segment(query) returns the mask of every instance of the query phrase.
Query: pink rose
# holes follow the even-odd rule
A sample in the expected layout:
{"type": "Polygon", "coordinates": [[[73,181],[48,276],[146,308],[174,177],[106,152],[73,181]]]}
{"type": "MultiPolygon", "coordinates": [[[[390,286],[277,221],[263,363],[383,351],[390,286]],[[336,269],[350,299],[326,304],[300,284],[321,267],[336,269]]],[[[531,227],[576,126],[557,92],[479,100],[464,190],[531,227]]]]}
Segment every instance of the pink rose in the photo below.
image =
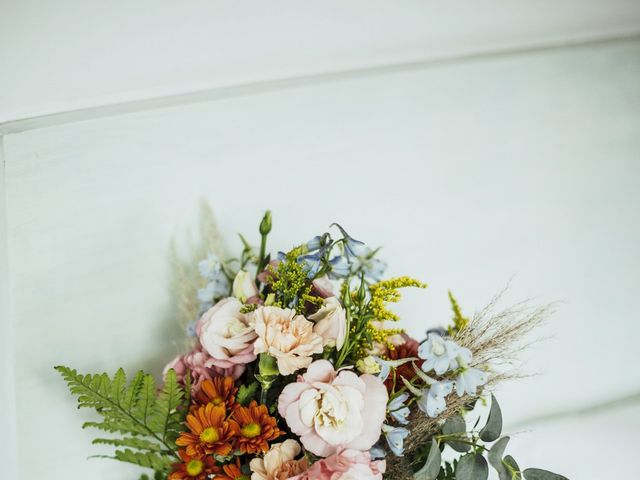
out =
{"type": "Polygon", "coordinates": [[[241,312],[243,304],[235,298],[230,297],[219,301],[216,305],[203,314],[196,326],[196,332],[203,347],[212,358],[215,366],[222,368],[231,368],[237,365],[242,365],[252,362],[256,358],[253,345],[257,336],[253,324],[247,315],[241,312]]]}
{"type": "Polygon", "coordinates": [[[227,368],[221,368],[214,365],[214,360],[203,350],[201,345],[197,344],[191,352],[183,355],[179,355],[169,362],[163,371],[165,377],[169,369],[173,369],[176,373],[177,379],[179,383],[184,384],[187,372],[191,372],[192,394],[195,394],[200,391],[201,384],[206,380],[211,380],[215,377],[220,376],[231,376],[237,380],[244,372],[246,367],[242,364],[227,368]]]}
{"type": "Polygon", "coordinates": [[[372,461],[369,453],[351,449],[347,449],[339,452],[325,459],[322,459],[313,464],[306,472],[291,478],[288,480],[345,480],[349,479],[368,480],[382,480],[386,467],[386,462],[383,460],[372,461]]]}
{"type": "Polygon", "coordinates": [[[336,371],[328,360],[318,360],[310,364],[306,373],[298,378],[296,383],[291,383],[284,388],[278,400],[278,409],[280,414],[286,421],[292,432],[299,436],[301,442],[308,451],[320,456],[327,457],[345,448],[363,451],[370,449],[381,435],[381,428],[385,418],[388,398],[387,390],[380,379],[372,375],[366,374],[359,376],[351,370],[336,371]]]}

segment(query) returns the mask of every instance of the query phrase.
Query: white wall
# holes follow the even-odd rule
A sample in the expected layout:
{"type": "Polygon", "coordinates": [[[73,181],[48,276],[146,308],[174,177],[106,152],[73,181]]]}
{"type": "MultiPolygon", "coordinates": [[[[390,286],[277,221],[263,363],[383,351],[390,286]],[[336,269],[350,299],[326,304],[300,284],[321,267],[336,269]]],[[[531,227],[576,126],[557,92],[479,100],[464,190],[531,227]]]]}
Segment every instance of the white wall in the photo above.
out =
{"type": "Polygon", "coordinates": [[[640,33],[640,3],[635,0],[539,0],[527,2],[504,0],[461,0],[445,1],[327,0],[301,3],[296,0],[255,1],[193,0],[186,2],[171,0],[109,0],[58,0],[50,3],[37,0],[0,0],[0,122],[76,109],[274,79],[492,51],[640,33]]]}
{"type": "Polygon", "coordinates": [[[384,2],[359,0],[294,8],[292,2],[183,2],[80,2],[72,0],[47,4],[26,0],[0,0],[0,373],[0,419],[3,474],[12,479],[136,478],[137,469],[85,457],[102,452],[79,427],[88,414],[78,411],[51,366],[64,362],[83,370],[148,369],[156,373],[177,350],[181,334],[174,321],[169,248],[173,238],[184,246],[194,233],[200,198],[210,201],[231,247],[239,247],[234,232],[252,234],[264,208],[274,210],[274,249],[308,238],[337,219],[366,241],[382,245],[393,274],[407,272],[430,283],[428,291],[408,294],[399,309],[415,335],[450,318],[445,293],[451,287],[469,313],[481,307],[513,277],[506,304],[529,296],[540,302],[562,300],[558,312],[539,335],[553,337],[524,354],[526,372],[543,374],[502,386],[499,394],[510,433],[518,433],[509,447],[521,465],[549,467],[577,479],[626,478],[640,424],[638,405],[589,411],[592,405],[639,393],[640,379],[635,353],[640,331],[636,290],[640,282],[640,192],[640,39],[592,41],[627,36],[640,30],[640,3],[630,0],[549,2],[465,2],[384,2]],[[565,410],[580,412],[576,417],[544,422],[530,418],[565,410]],[[537,47],[585,41],[584,46],[547,49],[537,47]]]}

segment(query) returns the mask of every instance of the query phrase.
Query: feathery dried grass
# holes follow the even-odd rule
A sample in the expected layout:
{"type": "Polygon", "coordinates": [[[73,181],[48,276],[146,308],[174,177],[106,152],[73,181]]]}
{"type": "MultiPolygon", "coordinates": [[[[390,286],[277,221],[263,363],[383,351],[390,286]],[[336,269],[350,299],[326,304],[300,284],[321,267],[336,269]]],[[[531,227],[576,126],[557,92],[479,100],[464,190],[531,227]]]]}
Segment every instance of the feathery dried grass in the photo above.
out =
{"type": "Polygon", "coordinates": [[[213,212],[209,205],[203,202],[200,208],[199,228],[202,233],[197,236],[199,240],[189,248],[190,254],[188,258],[180,258],[174,242],[171,248],[171,260],[174,272],[172,284],[172,291],[175,296],[176,314],[178,323],[184,328],[198,315],[200,306],[197,297],[197,290],[205,286],[206,281],[202,279],[198,271],[198,262],[206,257],[209,253],[213,253],[221,259],[225,259],[225,251],[221,236],[216,224],[213,212]]]}

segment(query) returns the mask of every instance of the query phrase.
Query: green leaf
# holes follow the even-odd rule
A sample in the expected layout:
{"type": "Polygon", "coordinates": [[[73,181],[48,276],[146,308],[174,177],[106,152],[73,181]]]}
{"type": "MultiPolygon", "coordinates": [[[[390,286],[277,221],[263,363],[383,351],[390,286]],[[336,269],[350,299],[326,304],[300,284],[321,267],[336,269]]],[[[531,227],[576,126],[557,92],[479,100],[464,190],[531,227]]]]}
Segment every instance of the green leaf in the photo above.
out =
{"type": "MultiPolygon", "coordinates": [[[[442,428],[442,433],[445,435],[459,435],[461,438],[466,437],[466,423],[464,419],[461,415],[454,415],[446,420],[442,428]]],[[[466,452],[470,450],[471,446],[468,444],[457,442],[454,440],[447,440],[447,444],[455,450],[459,452],[466,452]]]]}
{"type": "Polygon", "coordinates": [[[491,406],[487,422],[484,428],[480,432],[480,438],[486,442],[492,442],[500,437],[502,430],[502,416],[500,407],[493,393],[491,396],[491,406]]]}
{"type": "Polygon", "coordinates": [[[490,465],[497,471],[500,480],[511,480],[511,475],[503,463],[503,455],[507,445],[510,439],[509,437],[503,437],[496,442],[491,448],[488,454],[488,460],[490,465]]]}
{"type": "Polygon", "coordinates": [[[517,463],[514,458],[508,455],[503,459],[503,464],[508,470],[510,475],[509,480],[520,480],[522,477],[521,472],[517,463]]]}
{"type": "Polygon", "coordinates": [[[486,461],[483,456],[479,454],[470,453],[461,457],[456,467],[456,480],[486,480],[488,477],[488,466],[486,461]]]}
{"type": "Polygon", "coordinates": [[[438,444],[433,438],[427,459],[424,465],[421,469],[414,473],[414,480],[434,480],[437,478],[440,471],[441,463],[441,453],[438,444]]]}
{"type": "Polygon", "coordinates": [[[237,400],[242,406],[246,406],[255,396],[257,392],[259,387],[259,383],[253,382],[247,386],[244,384],[240,386],[237,396],[237,400]]]}
{"type": "Polygon", "coordinates": [[[567,477],[544,470],[540,469],[533,468],[525,469],[523,473],[526,480],[568,480],[567,477]]]}
{"type": "Polygon", "coordinates": [[[118,370],[112,380],[107,374],[85,375],[67,367],[55,367],[61,374],[67,383],[71,393],[78,396],[78,408],[93,408],[99,415],[102,421],[91,421],[83,423],[83,428],[94,428],[113,434],[113,438],[97,438],[92,443],[110,445],[120,447],[111,458],[132,463],[159,471],[164,475],[171,464],[177,460],[175,440],[180,431],[184,430],[183,421],[189,404],[185,402],[185,393],[178,383],[175,373],[171,369],[166,376],[166,382],[158,393],[153,376],[138,372],[128,384],[123,369],[118,370]]]}

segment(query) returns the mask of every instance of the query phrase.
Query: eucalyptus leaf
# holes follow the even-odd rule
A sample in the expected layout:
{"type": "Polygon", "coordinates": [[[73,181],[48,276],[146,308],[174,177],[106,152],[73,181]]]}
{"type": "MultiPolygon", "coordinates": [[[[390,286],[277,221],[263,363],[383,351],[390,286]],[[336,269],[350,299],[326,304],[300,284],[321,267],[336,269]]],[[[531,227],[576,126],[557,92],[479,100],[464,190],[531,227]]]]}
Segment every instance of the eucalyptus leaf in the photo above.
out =
{"type": "Polygon", "coordinates": [[[498,473],[500,480],[511,480],[512,476],[503,463],[502,459],[505,449],[510,439],[508,436],[500,439],[492,446],[488,454],[488,459],[489,463],[498,473]]]}
{"type": "Polygon", "coordinates": [[[518,465],[514,458],[508,455],[503,459],[503,463],[509,471],[510,475],[510,480],[520,480],[522,477],[522,475],[518,465]]]}
{"type": "MultiPolygon", "coordinates": [[[[442,428],[442,433],[445,435],[455,435],[460,434],[461,438],[464,434],[466,438],[466,423],[464,419],[461,415],[454,415],[446,420],[442,428]]],[[[454,440],[447,440],[447,444],[451,446],[455,450],[459,452],[466,452],[472,448],[468,444],[457,442],[454,440]]]]}
{"type": "Polygon", "coordinates": [[[486,425],[480,432],[480,438],[486,442],[492,442],[496,440],[500,437],[502,430],[502,416],[500,407],[493,393],[491,396],[491,405],[489,414],[486,425]]]}
{"type": "Polygon", "coordinates": [[[469,453],[461,457],[456,467],[456,480],[486,480],[488,477],[488,466],[487,462],[483,456],[478,454],[469,453]]]}
{"type": "Polygon", "coordinates": [[[567,477],[544,470],[540,469],[532,468],[528,468],[523,471],[525,480],[568,480],[567,477]]]}
{"type": "Polygon", "coordinates": [[[432,442],[427,459],[424,465],[421,469],[414,473],[414,480],[436,480],[439,474],[441,466],[441,453],[438,444],[434,438],[432,442]]]}

